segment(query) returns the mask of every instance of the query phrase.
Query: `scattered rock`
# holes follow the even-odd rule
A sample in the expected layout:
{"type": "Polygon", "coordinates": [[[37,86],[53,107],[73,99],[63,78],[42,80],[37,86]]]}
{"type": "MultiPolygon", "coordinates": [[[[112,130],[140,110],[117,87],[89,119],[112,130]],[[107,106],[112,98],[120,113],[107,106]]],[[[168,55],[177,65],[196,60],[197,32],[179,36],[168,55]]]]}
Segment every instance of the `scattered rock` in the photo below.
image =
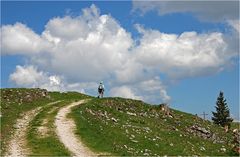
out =
{"type": "Polygon", "coordinates": [[[238,129],[233,129],[233,133],[237,133],[238,131],[238,129]]]}
{"type": "Polygon", "coordinates": [[[131,140],[132,142],[137,143],[139,142],[136,140],[131,140]]]}
{"type": "Polygon", "coordinates": [[[117,119],[116,120],[113,116],[111,119],[112,121],[117,123],[118,122],[117,119]]]}
{"type": "Polygon", "coordinates": [[[132,116],[136,116],[136,113],[134,113],[127,111],[127,114],[132,116]]]}
{"type": "Polygon", "coordinates": [[[203,146],[201,147],[200,148],[201,151],[205,151],[206,150],[203,146]]]}
{"type": "Polygon", "coordinates": [[[86,111],[92,115],[96,116],[94,115],[96,115],[92,110],[87,108],[86,111]]]}
{"type": "Polygon", "coordinates": [[[16,124],[14,124],[13,127],[15,129],[20,129],[20,126],[16,124]]]}
{"type": "Polygon", "coordinates": [[[226,152],[226,148],[223,148],[223,147],[219,150],[222,152],[226,152]]]}
{"type": "Polygon", "coordinates": [[[138,114],[143,117],[147,117],[148,116],[146,112],[142,113],[142,112],[138,114]]]}
{"type": "Polygon", "coordinates": [[[146,152],[150,152],[151,151],[147,149],[143,150],[146,152]]]}
{"type": "Polygon", "coordinates": [[[179,130],[175,127],[172,127],[172,130],[177,131],[179,130]]]}

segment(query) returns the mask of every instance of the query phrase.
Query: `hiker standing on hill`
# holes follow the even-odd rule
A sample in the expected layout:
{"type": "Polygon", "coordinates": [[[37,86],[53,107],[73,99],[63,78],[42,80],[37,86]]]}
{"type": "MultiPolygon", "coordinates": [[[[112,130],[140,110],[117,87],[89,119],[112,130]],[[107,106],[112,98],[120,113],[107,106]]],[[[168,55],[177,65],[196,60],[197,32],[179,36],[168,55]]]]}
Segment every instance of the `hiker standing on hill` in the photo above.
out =
{"type": "Polygon", "coordinates": [[[98,98],[103,98],[104,90],[104,88],[103,81],[101,81],[98,87],[98,94],[99,92],[98,98]]]}

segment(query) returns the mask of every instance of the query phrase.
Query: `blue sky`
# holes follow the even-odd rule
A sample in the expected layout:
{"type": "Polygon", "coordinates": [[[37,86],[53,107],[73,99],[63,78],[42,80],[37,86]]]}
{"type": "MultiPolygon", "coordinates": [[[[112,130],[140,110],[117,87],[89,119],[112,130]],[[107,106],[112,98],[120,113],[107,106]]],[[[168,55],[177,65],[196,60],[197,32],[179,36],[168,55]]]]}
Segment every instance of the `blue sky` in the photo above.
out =
{"type": "Polygon", "coordinates": [[[193,5],[192,9],[186,10],[190,4],[186,1],[180,8],[178,4],[171,3],[164,5],[159,2],[153,5],[149,2],[138,3],[129,1],[115,2],[76,2],[11,2],[1,1],[1,24],[3,44],[1,48],[1,87],[39,87],[51,90],[75,90],[95,95],[98,82],[102,79],[107,89],[106,96],[119,96],[139,99],[156,104],[163,102],[169,103],[171,107],[195,114],[200,114],[204,111],[208,113],[210,118],[211,111],[214,111],[215,102],[220,90],[224,91],[232,115],[236,120],[239,115],[239,45],[239,18],[235,8],[237,1],[229,5],[223,4],[216,5],[216,12],[211,12],[205,5],[209,6],[208,2],[203,2],[197,5],[204,7],[200,8],[193,5]],[[222,7],[226,8],[224,12],[218,10],[222,7]],[[88,8],[84,15],[82,10],[88,8]],[[206,52],[201,50],[207,48],[206,52]]]}

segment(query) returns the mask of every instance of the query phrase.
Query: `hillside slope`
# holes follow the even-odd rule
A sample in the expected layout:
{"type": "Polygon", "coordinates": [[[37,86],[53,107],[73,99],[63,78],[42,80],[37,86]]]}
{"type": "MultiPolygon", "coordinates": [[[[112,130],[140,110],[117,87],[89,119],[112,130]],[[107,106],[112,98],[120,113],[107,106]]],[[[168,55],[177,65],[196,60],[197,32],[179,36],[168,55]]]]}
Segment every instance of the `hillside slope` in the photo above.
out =
{"type": "MultiPolygon", "coordinates": [[[[5,154],[9,147],[9,142],[13,141],[17,134],[21,133],[19,139],[14,140],[21,143],[24,142],[24,146],[27,150],[25,155],[50,156],[68,156],[73,155],[71,151],[59,138],[55,124],[58,113],[76,101],[88,99],[87,103],[76,105],[68,115],[68,118],[72,118],[75,122],[76,126],[76,138],[79,138],[91,151],[106,154],[136,156],[189,155],[223,155],[221,156],[238,155],[232,151],[234,137],[231,130],[226,134],[222,128],[202,119],[190,114],[171,109],[171,116],[165,115],[161,110],[160,106],[152,105],[147,104],[141,101],[119,98],[108,98],[98,99],[75,92],[68,92],[64,93],[56,92],[50,92],[40,89],[1,89],[1,145],[1,154],[5,154]],[[19,125],[20,121],[24,122],[28,121],[27,124],[19,125]],[[29,116],[32,111],[36,111],[33,115],[29,116]]],[[[239,124],[234,123],[234,126],[239,128],[239,124]]]]}
{"type": "Polygon", "coordinates": [[[193,115],[175,110],[171,109],[172,116],[166,116],[161,110],[159,106],[155,106],[149,105],[143,102],[129,99],[117,98],[106,98],[102,99],[93,99],[84,105],[75,108],[71,115],[77,123],[78,130],[76,132],[87,145],[89,147],[98,151],[103,151],[110,152],[115,155],[140,156],[144,155],[148,156],[167,155],[175,156],[178,155],[199,155],[220,156],[237,155],[232,151],[233,135],[231,131],[227,133],[220,127],[193,115]]]}

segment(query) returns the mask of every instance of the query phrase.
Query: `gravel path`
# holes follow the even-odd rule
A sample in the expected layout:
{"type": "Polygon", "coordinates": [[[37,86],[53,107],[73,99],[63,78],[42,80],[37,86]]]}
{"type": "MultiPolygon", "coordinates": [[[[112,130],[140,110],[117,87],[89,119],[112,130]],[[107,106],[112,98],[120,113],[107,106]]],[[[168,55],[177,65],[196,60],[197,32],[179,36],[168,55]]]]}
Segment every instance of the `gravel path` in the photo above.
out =
{"type": "Polygon", "coordinates": [[[74,131],[76,128],[76,126],[73,120],[68,118],[67,117],[68,113],[70,113],[72,107],[79,105],[85,102],[87,100],[82,100],[80,101],[71,103],[71,104],[60,109],[57,115],[55,120],[56,132],[60,140],[65,146],[72,154],[73,156],[86,157],[92,156],[96,156],[98,155],[94,153],[86,147],[74,133],[74,131]]]}
{"type": "MultiPolygon", "coordinates": [[[[26,156],[29,154],[30,150],[28,150],[26,146],[27,142],[26,139],[26,135],[29,124],[40,111],[42,107],[38,107],[38,108],[31,110],[25,113],[23,117],[19,119],[18,118],[15,125],[14,123],[14,133],[9,142],[8,145],[6,153],[6,156],[26,156]]],[[[57,103],[61,101],[57,101],[47,104],[48,105],[52,105],[57,103]]]]}
{"type": "Polygon", "coordinates": [[[8,148],[6,155],[9,156],[25,156],[28,154],[29,150],[26,149],[26,133],[28,126],[31,121],[37,114],[40,111],[41,107],[37,107],[39,108],[26,112],[23,117],[23,118],[17,120],[16,124],[14,126],[15,131],[14,134],[11,139],[9,143],[8,148]]]}

